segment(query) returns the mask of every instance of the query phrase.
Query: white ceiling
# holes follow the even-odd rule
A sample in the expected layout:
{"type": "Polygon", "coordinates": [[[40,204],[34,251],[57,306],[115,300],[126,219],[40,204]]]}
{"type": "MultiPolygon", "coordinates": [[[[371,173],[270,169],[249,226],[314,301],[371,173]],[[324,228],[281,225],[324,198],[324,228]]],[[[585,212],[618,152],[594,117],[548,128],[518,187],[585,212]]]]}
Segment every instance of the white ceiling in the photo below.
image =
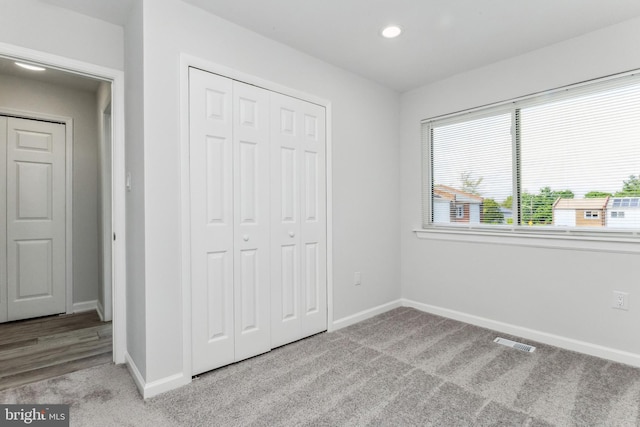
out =
{"type": "MultiPolygon", "coordinates": [[[[237,24],[342,68],[402,92],[459,73],[527,52],[620,22],[640,16],[640,0],[345,0],[182,0],[237,24]],[[390,23],[400,24],[406,32],[398,39],[388,40],[379,36],[379,29],[390,23]]],[[[133,0],[41,0],[47,3],[67,8],[123,26],[133,0]]]]}
{"type": "Polygon", "coordinates": [[[640,0],[343,0],[306,1],[296,0],[183,0],[209,11],[221,17],[343,68],[400,91],[406,90],[564,40],[640,15],[640,0]],[[378,35],[380,28],[391,23],[399,24],[405,31],[399,39],[387,40],[378,35]]]}
{"type": "Polygon", "coordinates": [[[109,22],[117,25],[124,26],[131,7],[136,0],[40,0],[41,2],[75,11],[79,13],[109,22]]]}
{"type": "Polygon", "coordinates": [[[3,76],[13,76],[35,81],[44,82],[77,90],[93,92],[97,91],[100,81],[94,78],[82,76],[65,71],[49,68],[45,71],[30,71],[16,66],[14,60],[5,58],[0,56],[0,79],[3,76]]]}

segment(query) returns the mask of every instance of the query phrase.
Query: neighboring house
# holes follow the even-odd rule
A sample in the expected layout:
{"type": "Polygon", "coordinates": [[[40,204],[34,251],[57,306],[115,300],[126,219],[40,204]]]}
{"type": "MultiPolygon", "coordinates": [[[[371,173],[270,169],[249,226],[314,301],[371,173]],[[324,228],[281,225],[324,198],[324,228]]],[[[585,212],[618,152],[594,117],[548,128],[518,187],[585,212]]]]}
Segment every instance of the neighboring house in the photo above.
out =
{"type": "Polygon", "coordinates": [[[607,206],[606,223],[607,227],[616,228],[629,228],[640,223],[640,197],[610,197],[607,206]]]}
{"type": "Polygon", "coordinates": [[[557,226],[598,227],[604,227],[606,224],[606,216],[607,204],[610,198],[604,198],[575,199],[559,198],[553,203],[553,225],[557,226]]]}
{"type": "Polygon", "coordinates": [[[482,222],[482,208],[483,198],[474,194],[443,185],[435,185],[433,190],[434,216],[434,223],[463,223],[478,224],[482,222]]]}

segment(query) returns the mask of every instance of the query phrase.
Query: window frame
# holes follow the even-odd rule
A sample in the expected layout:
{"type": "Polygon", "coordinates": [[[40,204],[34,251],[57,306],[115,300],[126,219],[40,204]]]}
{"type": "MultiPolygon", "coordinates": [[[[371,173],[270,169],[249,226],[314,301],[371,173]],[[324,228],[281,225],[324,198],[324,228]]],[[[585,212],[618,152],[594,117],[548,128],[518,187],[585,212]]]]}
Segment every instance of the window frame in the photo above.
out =
{"type": "MultiPolygon", "coordinates": [[[[521,224],[521,211],[520,206],[521,190],[518,184],[518,173],[520,162],[519,128],[517,124],[521,109],[627,85],[640,84],[640,69],[557,88],[498,103],[422,120],[421,125],[422,169],[422,228],[414,230],[420,238],[442,238],[448,235],[455,241],[461,235],[478,236],[485,240],[489,237],[501,239],[508,237],[517,239],[519,244],[524,244],[521,239],[536,239],[536,246],[540,244],[541,239],[620,243],[640,243],[640,228],[598,229],[591,227],[574,227],[558,229],[551,227],[528,227],[521,224]],[[458,223],[441,224],[433,222],[433,170],[432,143],[433,129],[440,126],[469,121],[510,112],[512,119],[511,135],[512,139],[512,152],[513,224],[470,224],[458,223]]],[[[634,248],[630,253],[640,253],[640,248],[634,248]]]]}

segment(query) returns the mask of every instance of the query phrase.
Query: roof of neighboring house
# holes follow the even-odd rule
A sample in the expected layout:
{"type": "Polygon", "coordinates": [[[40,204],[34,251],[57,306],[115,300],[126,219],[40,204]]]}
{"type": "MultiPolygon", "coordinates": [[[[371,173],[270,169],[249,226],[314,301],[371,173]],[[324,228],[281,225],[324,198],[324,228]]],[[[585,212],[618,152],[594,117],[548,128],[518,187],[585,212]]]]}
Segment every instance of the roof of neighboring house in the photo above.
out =
{"type": "Polygon", "coordinates": [[[439,184],[435,185],[433,191],[434,197],[442,198],[451,201],[471,203],[482,203],[483,197],[451,187],[439,184]]]}
{"type": "Polygon", "coordinates": [[[586,210],[590,209],[595,210],[602,210],[606,208],[609,197],[604,198],[595,198],[577,199],[559,198],[554,202],[553,209],[562,209],[573,210],[575,209],[586,210]]]}
{"type": "Polygon", "coordinates": [[[640,208],[640,197],[611,197],[608,204],[608,209],[615,209],[640,208]]]}

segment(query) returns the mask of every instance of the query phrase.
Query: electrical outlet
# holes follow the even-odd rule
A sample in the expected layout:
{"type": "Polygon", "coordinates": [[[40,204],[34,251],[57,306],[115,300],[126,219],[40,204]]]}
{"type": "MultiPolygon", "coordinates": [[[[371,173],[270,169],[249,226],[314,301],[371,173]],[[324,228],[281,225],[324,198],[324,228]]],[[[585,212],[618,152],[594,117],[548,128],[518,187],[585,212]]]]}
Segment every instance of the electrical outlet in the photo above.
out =
{"type": "Polygon", "coordinates": [[[361,273],[359,272],[355,272],[354,275],[354,285],[358,286],[361,285],[361,273]]]}
{"type": "Polygon", "coordinates": [[[617,291],[613,291],[612,309],[613,308],[623,310],[628,310],[629,298],[629,294],[625,292],[617,291]]]}

